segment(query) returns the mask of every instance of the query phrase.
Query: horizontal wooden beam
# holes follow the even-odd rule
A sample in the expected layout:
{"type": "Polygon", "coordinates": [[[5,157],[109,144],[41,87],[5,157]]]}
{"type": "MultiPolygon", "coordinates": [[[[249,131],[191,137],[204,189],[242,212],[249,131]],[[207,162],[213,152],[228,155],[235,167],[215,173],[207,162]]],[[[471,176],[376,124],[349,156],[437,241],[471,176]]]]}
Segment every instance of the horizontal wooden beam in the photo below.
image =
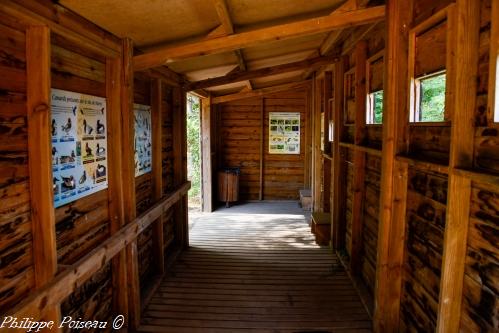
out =
{"type": "Polygon", "coordinates": [[[301,88],[305,88],[309,86],[310,82],[311,81],[307,80],[303,81],[289,83],[280,85],[263,88],[250,91],[243,92],[227,95],[215,97],[212,100],[212,104],[218,104],[226,102],[248,98],[257,97],[272,93],[289,90],[297,89],[301,88]]]}
{"type": "Polygon", "coordinates": [[[346,27],[371,23],[384,19],[385,13],[385,6],[378,6],[339,13],[334,12],[327,16],[315,18],[248,31],[212,39],[188,43],[176,46],[168,46],[143,54],[134,57],[134,68],[138,71],[160,66],[187,58],[231,51],[246,47],[258,45],[267,42],[282,40],[303,36],[321,33],[337,29],[341,29],[346,27]]]}
{"type": "Polygon", "coordinates": [[[67,268],[37,292],[33,292],[14,308],[6,314],[18,318],[30,318],[35,321],[43,318],[46,310],[54,306],[58,305],[79,287],[85,283],[89,278],[110,261],[115,256],[128,245],[132,243],[138,236],[156,220],[176,203],[184,197],[190,188],[190,182],[186,182],[179,187],[176,191],[166,196],[160,201],[133,221],[121,229],[85,256],[67,268]]]}
{"type": "Polygon", "coordinates": [[[236,72],[230,73],[222,77],[218,77],[200,81],[191,83],[186,86],[186,90],[194,90],[238,82],[254,79],[262,77],[285,73],[308,68],[312,66],[325,65],[338,61],[338,58],[333,56],[328,56],[324,57],[318,57],[291,63],[284,64],[243,72],[236,72]]]}

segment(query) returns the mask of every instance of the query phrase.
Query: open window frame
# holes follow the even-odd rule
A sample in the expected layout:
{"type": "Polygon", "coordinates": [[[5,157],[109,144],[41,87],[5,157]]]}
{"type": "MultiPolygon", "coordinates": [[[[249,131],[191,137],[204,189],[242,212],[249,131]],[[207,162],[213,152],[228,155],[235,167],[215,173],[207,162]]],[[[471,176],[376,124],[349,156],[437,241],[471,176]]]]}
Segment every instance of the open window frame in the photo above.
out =
{"type": "Polygon", "coordinates": [[[453,72],[451,64],[453,60],[452,47],[452,42],[454,38],[451,34],[450,26],[454,23],[455,4],[451,4],[417,25],[409,31],[408,73],[409,105],[409,117],[408,121],[410,126],[444,126],[449,125],[452,118],[451,91],[452,87],[451,85],[453,72]],[[446,38],[445,67],[431,72],[424,75],[416,75],[416,58],[417,38],[432,29],[444,23],[448,24],[445,34],[446,38]],[[421,85],[421,81],[441,74],[446,73],[445,99],[443,121],[420,121],[421,85]]]}
{"type": "Polygon", "coordinates": [[[382,103],[382,115],[381,122],[376,122],[375,115],[375,110],[376,106],[375,99],[376,94],[380,93],[384,94],[384,87],[381,89],[373,90],[371,80],[372,67],[374,63],[381,61],[384,62],[384,49],[370,57],[366,62],[366,117],[366,126],[382,126],[383,120],[384,106],[382,103]]]}

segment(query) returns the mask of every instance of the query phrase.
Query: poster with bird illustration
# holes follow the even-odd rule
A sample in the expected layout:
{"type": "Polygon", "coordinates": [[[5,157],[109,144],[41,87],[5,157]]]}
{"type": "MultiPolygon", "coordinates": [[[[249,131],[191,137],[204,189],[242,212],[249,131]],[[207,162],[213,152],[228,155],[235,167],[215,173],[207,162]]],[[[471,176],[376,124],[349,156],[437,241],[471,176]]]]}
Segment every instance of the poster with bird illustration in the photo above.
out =
{"type": "Polygon", "coordinates": [[[300,112],[269,112],[269,154],[300,154],[300,112]]]}
{"type": "Polygon", "coordinates": [[[138,104],[134,104],[135,151],[135,177],[139,176],[152,171],[152,143],[151,110],[150,106],[138,104]]]}
{"type": "Polygon", "coordinates": [[[57,89],[51,89],[51,105],[52,115],[51,124],[54,206],[57,208],[86,196],[107,188],[107,160],[106,99],[101,97],[93,96],[57,89]]]}

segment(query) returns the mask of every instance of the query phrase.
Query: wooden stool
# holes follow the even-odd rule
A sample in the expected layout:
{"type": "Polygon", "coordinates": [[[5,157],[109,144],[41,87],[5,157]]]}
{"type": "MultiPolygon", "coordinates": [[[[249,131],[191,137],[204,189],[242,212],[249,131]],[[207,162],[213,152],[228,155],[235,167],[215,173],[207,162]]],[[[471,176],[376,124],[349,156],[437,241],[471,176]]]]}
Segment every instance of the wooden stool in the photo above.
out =
{"type": "Polygon", "coordinates": [[[321,246],[325,246],[329,245],[331,238],[331,213],[324,213],[316,212],[312,213],[312,217],[311,230],[315,237],[316,243],[321,246]]]}

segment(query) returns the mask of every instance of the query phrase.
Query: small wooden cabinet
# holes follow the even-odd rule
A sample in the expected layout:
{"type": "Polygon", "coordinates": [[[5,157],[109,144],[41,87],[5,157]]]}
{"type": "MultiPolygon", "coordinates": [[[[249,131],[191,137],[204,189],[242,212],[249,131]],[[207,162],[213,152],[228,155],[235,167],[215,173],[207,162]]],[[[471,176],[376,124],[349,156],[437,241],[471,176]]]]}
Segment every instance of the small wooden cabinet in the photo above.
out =
{"type": "Polygon", "coordinates": [[[218,172],[218,197],[219,201],[225,202],[227,207],[229,207],[230,203],[238,201],[239,193],[239,176],[240,172],[239,168],[227,168],[218,172]]]}

